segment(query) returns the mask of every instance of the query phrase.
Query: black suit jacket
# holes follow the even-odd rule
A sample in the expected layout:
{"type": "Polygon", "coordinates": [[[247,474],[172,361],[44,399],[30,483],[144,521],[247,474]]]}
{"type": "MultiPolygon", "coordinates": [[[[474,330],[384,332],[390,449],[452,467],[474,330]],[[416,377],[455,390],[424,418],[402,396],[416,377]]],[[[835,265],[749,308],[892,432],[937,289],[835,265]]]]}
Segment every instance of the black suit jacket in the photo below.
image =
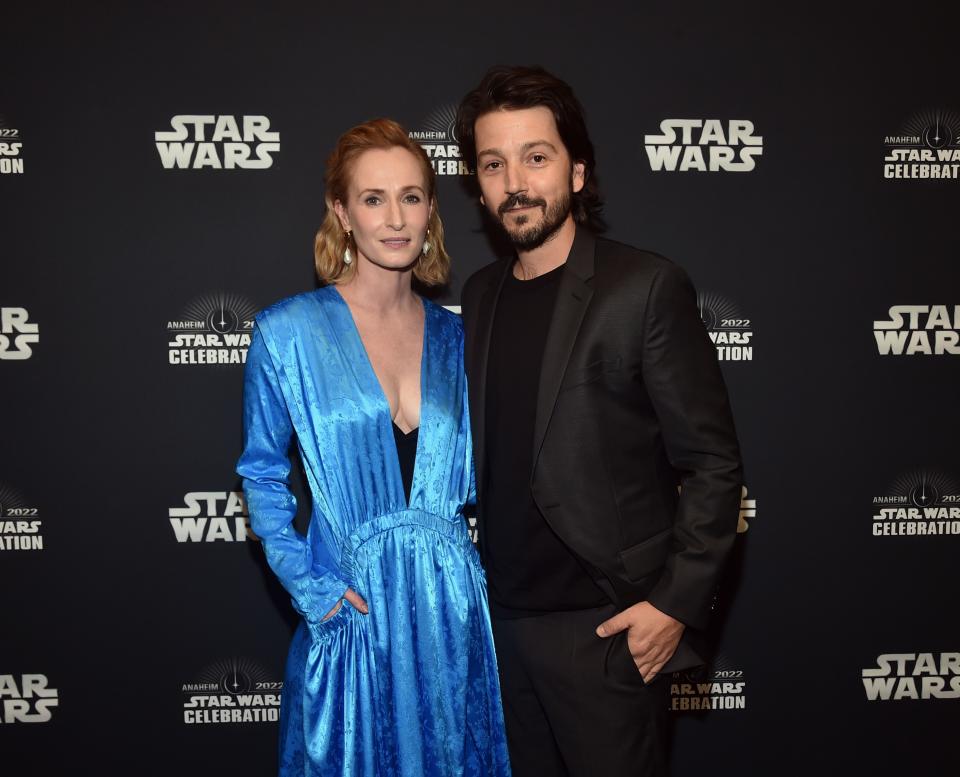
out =
{"type": "MultiPolygon", "coordinates": [[[[644,599],[689,626],[687,636],[665,671],[698,664],[695,636],[688,633],[706,626],[721,568],[734,540],[738,519],[742,477],[739,446],[715,349],[701,320],[694,290],[685,273],[666,258],[598,237],[579,227],[563,273],[542,361],[533,442],[532,493],[537,506],[554,532],[586,565],[603,591],[622,609],[644,599]]],[[[488,350],[499,292],[513,262],[499,261],[480,270],[467,281],[462,297],[472,428],[476,453],[480,547],[484,553],[485,417],[488,350]]]]}

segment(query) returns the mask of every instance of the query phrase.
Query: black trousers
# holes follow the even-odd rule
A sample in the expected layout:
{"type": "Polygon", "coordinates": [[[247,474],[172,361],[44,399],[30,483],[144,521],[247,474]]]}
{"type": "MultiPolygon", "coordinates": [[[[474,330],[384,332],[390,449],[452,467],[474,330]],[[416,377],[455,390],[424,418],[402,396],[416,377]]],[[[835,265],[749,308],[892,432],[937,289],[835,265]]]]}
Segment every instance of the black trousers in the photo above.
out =
{"type": "Polygon", "coordinates": [[[668,680],[659,677],[646,686],[627,649],[625,632],[603,639],[597,636],[594,628],[617,612],[612,604],[601,608],[553,613],[515,619],[492,619],[513,777],[665,777],[668,773],[666,760],[668,680]]]}

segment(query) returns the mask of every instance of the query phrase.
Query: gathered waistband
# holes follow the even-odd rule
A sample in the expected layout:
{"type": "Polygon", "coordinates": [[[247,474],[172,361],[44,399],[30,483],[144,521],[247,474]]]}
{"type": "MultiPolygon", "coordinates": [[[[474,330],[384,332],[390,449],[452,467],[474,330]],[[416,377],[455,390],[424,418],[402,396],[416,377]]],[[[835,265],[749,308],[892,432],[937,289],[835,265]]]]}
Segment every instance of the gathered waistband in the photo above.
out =
{"type": "MultiPolygon", "coordinates": [[[[340,564],[340,577],[351,587],[356,588],[356,552],[369,540],[380,534],[405,526],[419,527],[439,534],[465,550],[473,563],[482,571],[478,555],[471,541],[464,517],[459,514],[450,519],[418,509],[408,509],[397,512],[381,515],[362,524],[347,536],[342,550],[340,564]]],[[[363,618],[347,601],[343,601],[337,613],[326,621],[306,624],[316,640],[323,640],[340,629],[346,621],[355,617],[363,618]]]]}
{"type": "Polygon", "coordinates": [[[436,514],[417,509],[407,509],[397,512],[378,516],[360,525],[346,538],[341,556],[340,569],[342,577],[352,585],[355,580],[355,553],[367,541],[380,534],[404,526],[414,526],[433,531],[464,547],[473,547],[466,524],[466,520],[460,513],[452,518],[445,518],[436,514]]]}

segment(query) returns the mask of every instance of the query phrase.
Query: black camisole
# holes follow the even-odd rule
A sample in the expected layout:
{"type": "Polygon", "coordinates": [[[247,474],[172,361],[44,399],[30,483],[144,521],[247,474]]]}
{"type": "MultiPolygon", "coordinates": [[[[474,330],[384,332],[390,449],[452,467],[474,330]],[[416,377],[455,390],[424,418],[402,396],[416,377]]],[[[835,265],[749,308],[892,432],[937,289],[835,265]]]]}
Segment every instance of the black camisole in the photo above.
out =
{"type": "Polygon", "coordinates": [[[394,422],[393,428],[398,458],[405,495],[409,504],[415,463],[418,438],[418,427],[405,434],[394,422]]]}

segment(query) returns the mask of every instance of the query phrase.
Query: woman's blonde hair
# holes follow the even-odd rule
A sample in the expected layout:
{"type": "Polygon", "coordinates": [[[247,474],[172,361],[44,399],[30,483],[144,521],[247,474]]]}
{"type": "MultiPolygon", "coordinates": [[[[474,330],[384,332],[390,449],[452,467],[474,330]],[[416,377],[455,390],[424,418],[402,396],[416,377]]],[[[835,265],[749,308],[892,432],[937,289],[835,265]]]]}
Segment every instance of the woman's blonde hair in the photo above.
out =
{"type": "Polygon", "coordinates": [[[318,277],[324,283],[331,283],[348,278],[355,271],[356,263],[347,264],[342,260],[347,247],[356,256],[355,239],[346,235],[334,209],[334,201],[346,202],[353,162],[366,151],[376,149],[405,148],[416,158],[423,172],[428,198],[433,205],[428,224],[429,252],[420,255],[413,268],[413,274],[421,283],[432,286],[445,284],[449,275],[450,258],[445,249],[443,227],[439,214],[436,192],[435,174],[427,155],[420,145],[411,139],[401,125],[391,119],[379,118],[355,126],[340,136],[334,150],[327,160],[325,175],[325,201],[326,211],[323,222],[315,237],[315,266],[318,277]]]}

